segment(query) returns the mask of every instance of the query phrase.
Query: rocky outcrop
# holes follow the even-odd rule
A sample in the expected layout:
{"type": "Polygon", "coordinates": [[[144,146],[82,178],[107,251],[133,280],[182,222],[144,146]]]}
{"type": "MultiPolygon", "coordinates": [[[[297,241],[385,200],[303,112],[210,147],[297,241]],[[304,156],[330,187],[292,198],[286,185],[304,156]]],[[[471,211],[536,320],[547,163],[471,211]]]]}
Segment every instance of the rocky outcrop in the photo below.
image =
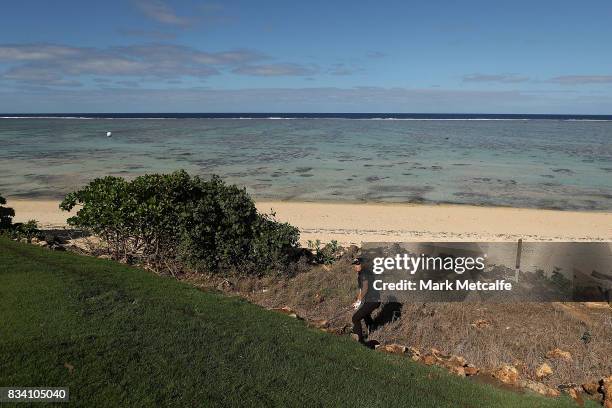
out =
{"type": "Polygon", "coordinates": [[[407,352],[408,356],[414,361],[419,361],[421,357],[421,353],[420,352],[417,348],[410,346],[409,348],[408,346],[407,352]]]}
{"type": "Polygon", "coordinates": [[[427,354],[422,354],[419,349],[411,346],[409,347],[397,344],[389,344],[387,345],[382,345],[376,348],[377,350],[394,354],[405,354],[413,360],[420,362],[426,365],[434,365],[442,367],[446,369],[451,373],[460,376],[470,376],[477,375],[479,371],[475,366],[468,364],[464,358],[460,356],[450,355],[442,353],[440,350],[433,348],[427,354]]]}
{"type": "Polygon", "coordinates": [[[385,352],[393,354],[402,354],[406,353],[408,347],[397,344],[389,344],[387,345],[379,345],[379,346],[375,348],[379,351],[385,352]]]}
{"type": "MultiPolygon", "coordinates": [[[[517,365],[520,366],[520,362],[513,365],[507,364],[501,366],[488,374],[505,384],[512,385],[548,397],[557,397],[561,394],[561,390],[571,397],[579,406],[584,406],[584,401],[582,395],[582,390],[588,394],[597,398],[601,393],[599,400],[603,402],[605,408],[612,408],[612,376],[607,377],[598,382],[584,384],[580,387],[574,384],[559,385],[559,389],[553,388],[541,382],[526,378],[521,378],[517,365]]],[[[464,377],[472,376],[480,374],[480,370],[472,364],[468,364],[464,358],[460,356],[445,354],[433,347],[427,354],[414,347],[397,344],[388,344],[386,345],[377,345],[376,350],[392,354],[406,355],[414,361],[420,362],[426,365],[443,367],[453,374],[464,377]]],[[[535,371],[536,377],[541,380],[553,374],[553,370],[548,363],[544,362],[535,371]]],[[[553,358],[560,358],[565,359],[566,354],[555,352],[553,358]]]]}
{"type": "Polygon", "coordinates": [[[584,405],[584,401],[582,397],[582,393],[580,391],[577,387],[573,387],[566,390],[567,394],[581,407],[585,406],[584,405]]]}
{"type": "Polygon", "coordinates": [[[552,374],[553,372],[552,368],[546,363],[544,363],[538,367],[535,372],[536,376],[538,379],[542,379],[552,374]]]}
{"type": "Polygon", "coordinates": [[[515,366],[509,365],[503,365],[498,368],[492,372],[492,376],[502,382],[506,384],[516,384],[519,378],[519,373],[515,366]]]}
{"type": "Polygon", "coordinates": [[[322,329],[327,329],[329,325],[329,321],[324,319],[320,319],[322,320],[314,320],[308,321],[308,324],[313,327],[315,328],[322,329]]]}
{"type": "Polygon", "coordinates": [[[572,356],[570,352],[561,350],[562,349],[556,348],[554,349],[549,351],[546,355],[547,358],[552,359],[559,359],[564,360],[570,362],[572,361],[572,356]]]}
{"type": "Polygon", "coordinates": [[[285,307],[270,309],[272,310],[286,315],[290,317],[302,320],[302,319],[294,310],[289,307],[285,306],[285,307]]]}
{"type": "Polygon", "coordinates": [[[546,385],[542,383],[531,380],[523,379],[516,382],[519,387],[524,388],[545,396],[550,397],[556,397],[560,395],[560,393],[558,390],[551,388],[546,385]]]}

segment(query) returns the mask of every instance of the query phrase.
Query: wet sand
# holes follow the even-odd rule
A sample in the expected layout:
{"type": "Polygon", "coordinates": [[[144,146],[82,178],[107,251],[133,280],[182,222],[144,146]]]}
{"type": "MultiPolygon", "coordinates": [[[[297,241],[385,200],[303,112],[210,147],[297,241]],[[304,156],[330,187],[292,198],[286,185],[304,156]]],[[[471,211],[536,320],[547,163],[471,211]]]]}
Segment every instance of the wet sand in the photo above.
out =
{"type": "MultiPolygon", "coordinates": [[[[300,228],[303,245],[309,240],[319,239],[324,242],[335,240],[342,244],[358,244],[369,241],[513,241],[521,238],[528,241],[544,240],[559,241],[612,241],[612,213],[600,212],[583,212],[458,205],[364,204],[344,203],[258,201],[257,208],[263,212],[275,211],[278,220],[288,222],[300,228]]],[[[31,200],[7,198],[9,206],[16,210],[15,222],[21,222],[36,218],[44,228],[60,228],[66,226],[66,219],[71,215],[58,209],[59,202],[54,200],[31,200]]]]}

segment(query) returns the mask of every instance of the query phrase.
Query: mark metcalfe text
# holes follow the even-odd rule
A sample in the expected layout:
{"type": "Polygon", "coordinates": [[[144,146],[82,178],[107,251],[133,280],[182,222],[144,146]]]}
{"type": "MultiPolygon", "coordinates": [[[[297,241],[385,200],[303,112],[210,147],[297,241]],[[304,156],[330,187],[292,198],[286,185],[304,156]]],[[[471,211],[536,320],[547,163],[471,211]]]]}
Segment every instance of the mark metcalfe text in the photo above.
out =
{"type": "MultiPolygon", "coordinates": [[[[428,256],[423,254],[419,256],[414,256],[407,254],[398,254],[392,257],[377,257],[373,259],[372,271],[376,276],[388,271],[404,271],[412,276],[417,272],[437,271],[454,272],[459,275],[468,271],[483,272],[485,268],[485,261],[486,255],[475,257],[428,256]]],[[[512,283],[497,279],[493,282],[486,282],[463,280],[446,280],[442,282],[430,280],[421,280],[417,282],[405,279],[394,282],[387,282],[379,279],[373,281],[373,288],[377,291],[454,291],[462,290],[473,291],[512,291],[512,283]]]]}

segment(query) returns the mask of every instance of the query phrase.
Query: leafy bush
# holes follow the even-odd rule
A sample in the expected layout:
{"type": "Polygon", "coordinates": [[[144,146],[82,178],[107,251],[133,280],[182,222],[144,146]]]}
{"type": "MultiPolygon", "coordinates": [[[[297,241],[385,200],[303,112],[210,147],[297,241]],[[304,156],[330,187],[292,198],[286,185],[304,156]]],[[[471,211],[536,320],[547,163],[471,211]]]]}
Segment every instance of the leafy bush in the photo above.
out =
{"type": "Polygon", "coordinates": [[[321,241],[317,239],[316,241],[308,240],[308,247],[312,252],[314,256],[314,262],[318,264],[322,264],[329,265],[334,263],[341,249],[336,240],[333,240],[321,247],[321,241]]]}
{"type": "Polygon", "coordinates": [[[3,207],[7,203],[5,198],[0,195],[0,231],[13,239],[19,239],[26,238],[29,242],[33,237],[37,237],[40,232],[38,228],[38,224],[36,220],[30,220],[24,223],[17,223],[13,224],[12,220],[15,215],[14,209],[9,207],[3,207]]]}
{"type": "Polygon", "coordinates": [[[191,176],[182,170],[169,174],[157,174],[141,176],[131,181],[116,177],[107,177],[95,180],[81,190],[68,194],[59,207],[68,211],[78,205],[82,205],[75,217],[69,218],[68,223],[73,226],[89,230],[103,239],[108,245],[109,253],[116,259],[137,257],[159,269],[175,261],[181,261],[195,267],[215,272],[231,267],[248,272],[265,272],[286,265],[290,260],[291,250],[297,246],[300,231],[288,224],[279,223],[270,215],[258,214],[254,203],[245,190],[225,183],[217,175],[208,180],[191,176]]]}
{"type": "Polygon", "coordinates": [[[275,220],[275,214],[263,214],[258,217],[254,230],[254,235],[251,247],[251,258],[264,265],[270,265],[273,269],[287,264],[296,253],[294,250],[299,246],[299,230],[295,227],[287,223],[281,223],[275,220]]]}
{"type": "Polygon", "coordinates": [[[22,223],[14,224],[14,230],[17,235],[21,238],[27,238],[29,242],[33,238],[38,236],[40,232],[37,221],[32,219],[27,221],[28,222],[22,223]]]}
{"type": "Polygon", "coordinates": [[[0,195],[0,230],[9,229],[12,224],[12,219],[15,215],[13,208],[3,206],[6,205],[6,199],[0,195]]]}

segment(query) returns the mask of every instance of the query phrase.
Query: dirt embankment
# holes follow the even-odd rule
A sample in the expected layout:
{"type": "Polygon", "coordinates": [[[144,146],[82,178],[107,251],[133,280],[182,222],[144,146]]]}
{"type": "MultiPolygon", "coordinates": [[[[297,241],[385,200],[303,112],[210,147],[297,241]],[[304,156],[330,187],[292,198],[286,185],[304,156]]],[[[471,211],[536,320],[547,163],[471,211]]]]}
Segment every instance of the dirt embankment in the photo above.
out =
{"type": "MultiPolygon", "coordinates": [[[[459,303],[426,303],[404,304],[399,313],[383,309],[375,319],[378,324],[369,334],[369,338],[381,344],[382,351],[406,353],[415,360],[443,366],[461,375],[479,372],[481,377],[495,377],[497,381],[551,396],[558,395],[559,391],[586,393],[582,384],[595,388],[593,397],[602,400],[603,385],[597,383],[612,374],[612,308],[605,304],[559,303],[484,304],[459,303]]],[[[349,334],[352,311],[351,304],[355,299],[357,288],[356,277],[349,264],[352,253],[348,253],[333,265],[312,267],[290,278],[219,278],[189,275],[185,279],[199,286],[217,289],[242,296],[268,309],[286,308],[286,313],[294,313],[316,326],[333,333],[349,334]]]]}

